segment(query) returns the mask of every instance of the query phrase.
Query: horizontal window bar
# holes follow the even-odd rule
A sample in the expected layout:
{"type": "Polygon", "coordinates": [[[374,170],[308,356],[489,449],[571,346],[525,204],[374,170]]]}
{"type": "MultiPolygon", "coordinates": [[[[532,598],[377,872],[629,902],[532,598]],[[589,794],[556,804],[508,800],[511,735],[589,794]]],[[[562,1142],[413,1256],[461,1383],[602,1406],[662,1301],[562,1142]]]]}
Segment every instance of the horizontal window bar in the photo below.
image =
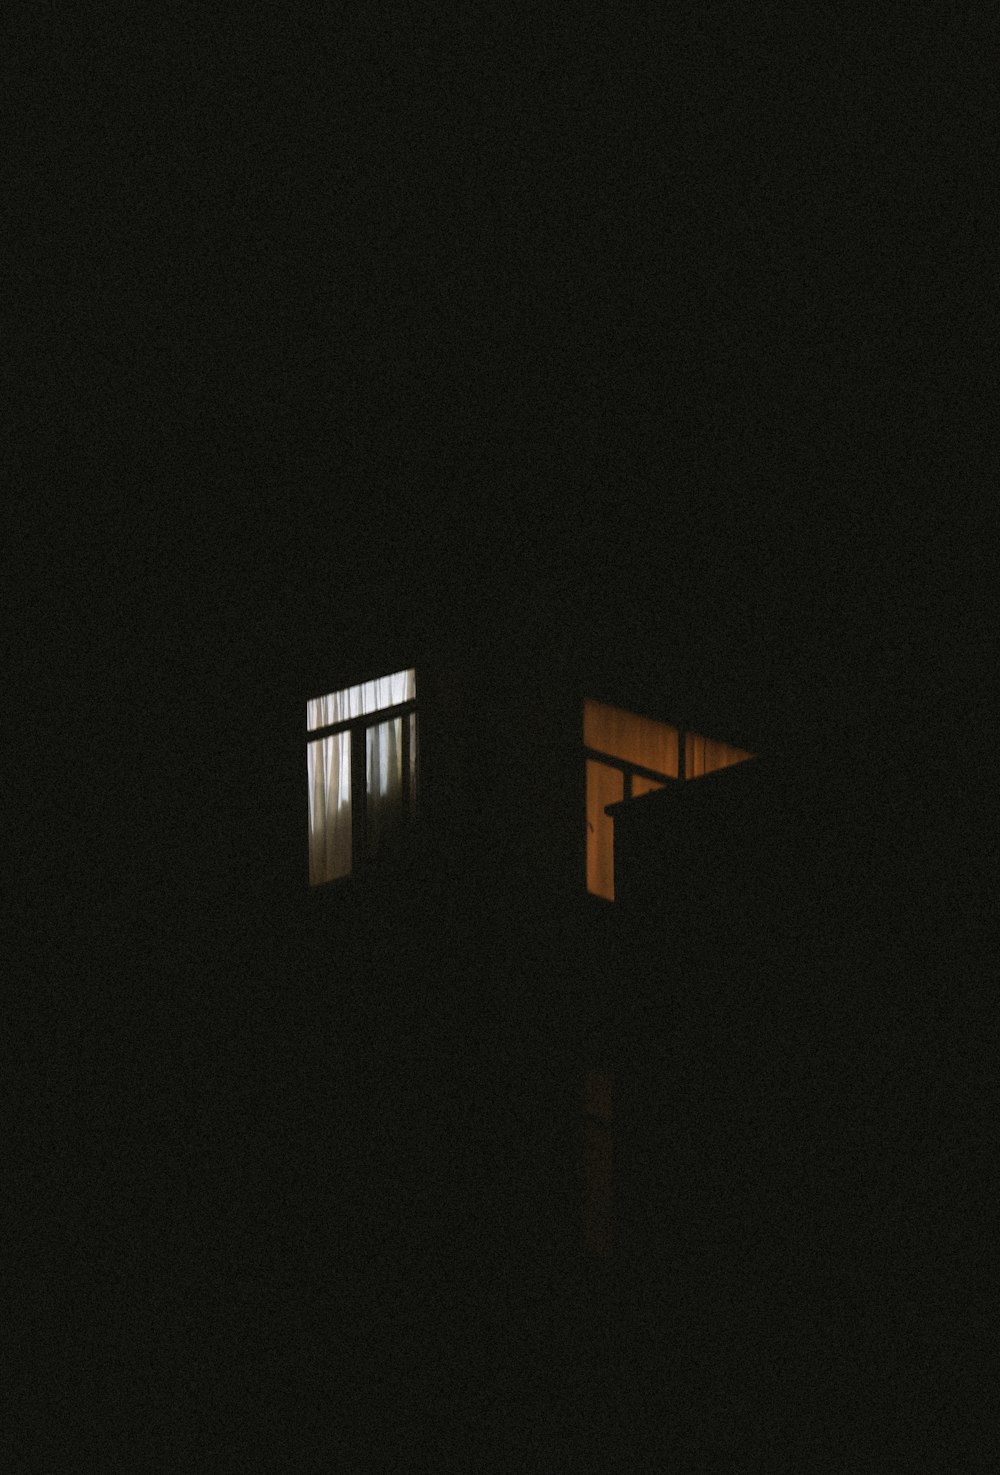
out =
{"type": "Polygon", "coordinates": [[[307,702],[307,729],[312,730],[332,726],[341,721],[369,715],[417,698],[415,668],[407,668],[392,674],[344,688],[307,702]]]}
{"type": "Polygon", "coordinates": [[[584,752],[585,757],[617,769],[624,773],[633,773],[650,779],[667,783],[673,783],[677,781],[674,777],[604,753],[600,751],[585,747],[584,752]]]}
{"type": "Polygon", "coordinates": [[[306,736],[309,741],[341,731],[350,729],[363,730],[371,726],[376,726],[397,716],[418,711],[418,702],[414,700],[380,710],[374,713],[349,719],[320,728],[307,730],[306,736]]]}

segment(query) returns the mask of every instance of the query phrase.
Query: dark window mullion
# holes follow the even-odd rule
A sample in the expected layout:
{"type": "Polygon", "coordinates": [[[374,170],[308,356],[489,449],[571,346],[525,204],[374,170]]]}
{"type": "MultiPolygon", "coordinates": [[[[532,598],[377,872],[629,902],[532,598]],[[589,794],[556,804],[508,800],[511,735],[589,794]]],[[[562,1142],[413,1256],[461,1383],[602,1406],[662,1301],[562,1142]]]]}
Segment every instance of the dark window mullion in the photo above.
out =
{"type": "Polygon", "coordinates": [[[402,742],[402,808],[404,824],[410,819],[411,811],[410,776],[410,758],[411,720],[409,714],[405,714],[401,720],[402,742]]]}
{"type": "Polygon", "coordinates": [[[625,774],[636,774],[657,781],[663,781],[669,783],[675,781],[671,776],[590,748],[585,748],[584,753],[587,758],[618,770],[625,774]]]}
{"type": "Polygon", "coordinates": [[[362,716],[353,717],[334,724],[307,730],[307,740],[311,741],[321,737],[325,737],[356,726],[366,727],[390,720],[391,718],[416,711],[418,706],[415,700],[387,708],[362,716]]]}
{"type": "Polygon", "coordinates": [[[367,755],[366,728],[359,724],[351,735],[352,842],[353,862],[355,870],[363,863],[367,853],[368,820],[366,759],[367,755]]]}

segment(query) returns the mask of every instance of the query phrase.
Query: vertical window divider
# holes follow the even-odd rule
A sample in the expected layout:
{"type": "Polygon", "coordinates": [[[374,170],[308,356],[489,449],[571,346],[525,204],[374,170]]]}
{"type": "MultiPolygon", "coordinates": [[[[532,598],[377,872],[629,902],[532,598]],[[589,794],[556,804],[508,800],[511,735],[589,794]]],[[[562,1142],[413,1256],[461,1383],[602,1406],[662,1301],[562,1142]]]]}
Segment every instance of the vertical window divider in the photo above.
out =
{"type": "Polygon", "coordinates": [[[352,730],[351,758],[352,814],[353,836],[353,862],[355,869],[363,864],[368,852],[367,758],[367,726],[358,726],[352,730]]]}
{"type": "Polygon", "coordinates": [[[411,792],[410,773],[411,751],[411,713],[406,711],[401,720],[402,803],[404,824],[411,818],[411,792]]]}

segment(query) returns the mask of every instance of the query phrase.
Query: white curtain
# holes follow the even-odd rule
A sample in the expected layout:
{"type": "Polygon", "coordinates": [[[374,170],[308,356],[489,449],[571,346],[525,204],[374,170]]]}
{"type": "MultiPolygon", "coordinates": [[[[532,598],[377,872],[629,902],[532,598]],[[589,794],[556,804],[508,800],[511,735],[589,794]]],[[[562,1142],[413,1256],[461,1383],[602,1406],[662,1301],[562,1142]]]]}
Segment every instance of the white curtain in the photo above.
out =
{"type": "Polygon", "coordinates": [[[307,743],[309,806],[309,859],[310,885],[321,884],[350,874],[352,867],[351,759],[350,731],[344,731],[307,743]]]}
{"type": "MultiPolygon", "coordinates": [[[[351,732],[346,730],[307,742],[308,771],[310,884],[317,885],[349,875],[352,870],[352,811],[351,732]]],[[[402,818],[403,780],[403,717],[398,717],[365,728],[368,850],[376,853],[402,818]]],[[[414,669],[408,669],[308,701],[307,706],[307,731],[368,716],[416,698],[414,669]]],[[[416,793],[416,717],[409,713],[411,804],[416,793]]]]}
{"type": "Polygon", "coordinates": [[[368,715],[415,698],[415,670],[409,669],[357,685],[311,700],[307,704],[307,730],[311,731],[360,716],[368,715]]]}
{"type": "Polygon", "coordinates": [[[397,718],[374,725],[366,729],[366,785],[368,800],[368,848],[371,853],[378,852],[393,829],[397,827],[402,816],[403,772],[402,767],[402,718],[397,718]]]}

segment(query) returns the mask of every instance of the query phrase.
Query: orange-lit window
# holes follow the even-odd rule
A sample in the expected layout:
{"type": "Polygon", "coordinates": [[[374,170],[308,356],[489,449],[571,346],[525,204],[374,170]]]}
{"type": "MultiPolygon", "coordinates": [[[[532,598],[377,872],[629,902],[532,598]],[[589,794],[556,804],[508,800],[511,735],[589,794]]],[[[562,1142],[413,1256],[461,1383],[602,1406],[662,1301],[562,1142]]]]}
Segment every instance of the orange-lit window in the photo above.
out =
{"type": "Polygon", "coordinates": [[[414,813],[416,794],[417,731],[415,670],[409,669],[317,698],[307,703],[307,768],[309,803],[309,885],[318,885],[347,877],[362,860],[376,857],[400,823],[414,813]]]}
{"type": "Polygon", "coordinates": [[[584,746],[619,759],[632,766],[653,770],[657,774],[675,778],[678,773],[678,729],[672,726],[588,699],[584,705],[584,746]]]}
{"type": "Polygon", "coordinates": [[[584,702],[583,737],[587,755],[586,770],[587,850],[586,867],[588,892],[608,900],[614,900],[614,823],[604,812],[606,805],[659,788],[679,775],[680,735],[676,727],[589,699],[584,702]]]}
{"type": "Polygon", "coordinates": [[[588,699],[584,702],[583,737],[586,754],[586,808],[587,830],[586,872],[588,893],[614,901],[614,823],[604,812],[607,805],[661,789],[682,773],[686,779],[697,778],[751,758],[755,755],[725,742],[678,729],[672,725],[588,699]]]}

